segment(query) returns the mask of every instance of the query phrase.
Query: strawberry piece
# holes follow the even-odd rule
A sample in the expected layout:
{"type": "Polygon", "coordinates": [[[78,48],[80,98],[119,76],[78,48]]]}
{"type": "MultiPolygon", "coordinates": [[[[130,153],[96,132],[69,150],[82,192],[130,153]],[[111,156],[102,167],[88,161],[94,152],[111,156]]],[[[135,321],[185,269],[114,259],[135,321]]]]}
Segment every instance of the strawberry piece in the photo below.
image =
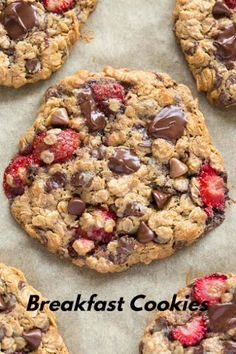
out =
{"type": "Polygon", "coordinates": [[[24,156],[17,154],[10,162],[6,169],[5,169],[3,181],[3,187],[6,195],[9,199],[15,197],[24,193],[25,187],[28,183],[28,172],[29,168],[33,166],[35,164],[31,155],[27,156],[24,156]]]}
{"type": "Polygon", "coordinates": [[[47,10],[54,13],[63,13],[67,11],[72,8],[75,4],[75,0],[43,0],[44,5],[47,10]]]}
{"type": "MultiPolygon", "coordinates": [[[[99,228],[93,227],[87,232],[83,231],[81,228],[77,228],[76,233],[76,238],[80,238],[92,240],[97,245],[107,244],[112,241],[115,237],[115,232],[108,232],[102,227],[99,228]]],[[[108,220],[115,221],[116,220],[116,216],[113,212],[105,210],[98,210],[94,212],[93,211],[93,215],[103,219],[105,222],[110,221],[108,220]]]]}
{"type": "Polygon", "coordinates": [[[78,147],[80,143],[79,134],[71,129],[62,130],[57,136],[56,134],[56,140],[54,144],[47,144],[50,131],[46,131],[41,133],[35,137],[34,142],[34,156],[36,160],[49,164],[59,162],[63,162],[70,158],[78,147]],[[43,152],[45,155],[45,152],[52,156],[48,160],[43,156],[43,152]]]}
{"type": "Polygon", "coordinates": [[[233,9],[236,8],[236,0],[225,0],[225,2],[228,7],[233,9]]]}
{"type": "Polygon", "coordinates": [[[209,306],[210,305],[215,304],[219,302],[223,293],[225,293],[226,289],[226,283],[227,277],[224,275],[217,274],[213,274],[204,277],[198,278],[195,282],[193,286],[192,295],[197,302],[201,303],[204,301],[208,301],[209,306]]]}
{"type": "Polygon", "coordinates": [[[225,183],[223,179],[216,170],[209,165],[204,165],[199,176],[198,175],[198,179],[200,186],[200,195],[203,203],[205,207],[206,212],[211,215],[212,213],[212,209],[215,208],[219,210],[224,210],[225,202],[225,183]]]}
{"type": "Polygon", "coordinates": [[[93,91],[95,99],[98,103],[100,103],[112,98],[119,100],[120,102],[124,102],[126,93],[124,87],[120,84],[117,82],[105,80],[103,81],[98,81],[90,85],[93,91]]]}
{"type": "Polygon", "coordinates": [[[177,340],[185,347],[191,346],[198,345],[204,337],[207,331],[207,321],[206,317],[201,315],[197,315],[183,325],[177,326],[176,328],[172,329],[171,334],[174,340],[177,340]]]}

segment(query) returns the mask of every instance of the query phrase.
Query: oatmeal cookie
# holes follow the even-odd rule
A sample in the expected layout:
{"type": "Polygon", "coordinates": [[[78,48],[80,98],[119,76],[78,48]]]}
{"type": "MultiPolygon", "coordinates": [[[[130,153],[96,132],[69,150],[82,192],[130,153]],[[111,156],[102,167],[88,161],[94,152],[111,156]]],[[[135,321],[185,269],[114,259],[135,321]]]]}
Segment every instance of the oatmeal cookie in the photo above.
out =
{"type": "Polygon", "coordinates": [[[45,300],[40,293],[28,284],[22,272],[14,268],[9,267],[0,263],[0,353],[27,354],[27,353],[50,354],[68,354],[68,351],[58,331],[54,316],[48,309],[41,311],[36,311],[30,312],[26,310],[30,295],[38,295],[43,300],[45,300]]]}
{"type": "Polygon", "coordinates": [[[18,87],[28,83],[32,83],[50,77],[52,73],[59,69],[63,64],[68,55],[70,48],[80,36],[80,28],[86,21],[90,13],[94,10],[97,0],[10,0],[0,0],[0,85],[18,87]]]}
{"type": "Polygon", "coordinates": [[[81,71],[47,90],[37,118],[32,126],[20,139],[19,152],[11,161],[4,174],[4,190],[9,199],[12,214],[30,236],[37,239],[52,252],[70,260],[79,267],[85,265],[100,272],[121,272],[137,262],[149,263],[153,260],[168,257],[179,249],[189,245],[223,221],[227,195],[226,174],[221,156],[212,144],[203,116],[198,108],[198,104],[186,86],[177,84],[167,75],[107,67],[100,73],[81,71]]]}
{"type": "Polygon", "coordinates": [[[177,295],[177,301],[192,301],[192,310],[180,311],[175,310],[173,311],[168,310],[163,312],[159,312],[154,320],[147,327],[139,347],[139,354],[204,354],[236,354],[236,275],[232,274],[218,274],[218,273],[199,278],[187,287],[180,290],[177,295]],[[209,305],[202,306],[196,311],[197,306],[204,303],[209,305]]]}
{"type": "Polygon", "coordinates": [[[213,103],[224,108],[236,105],[236,66],[235,62],[236,58],[236,0],[176,0],[176,8],[174,14],[175,25],[174,29],[190,68],[196,80],[198,90],[206,92],[209,100],[213,103]]]}

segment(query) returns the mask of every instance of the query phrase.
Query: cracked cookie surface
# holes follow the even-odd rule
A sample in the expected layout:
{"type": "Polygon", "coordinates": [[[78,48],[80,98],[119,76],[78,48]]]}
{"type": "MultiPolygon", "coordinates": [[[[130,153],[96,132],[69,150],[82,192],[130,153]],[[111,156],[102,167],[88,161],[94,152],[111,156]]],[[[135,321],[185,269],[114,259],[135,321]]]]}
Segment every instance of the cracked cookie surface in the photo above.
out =
{"type": "Polygon", "coordinates": [[[221,155],[212,144],[203,116],[198,108],[198,104],[186,86],[177,84],[167,75],[107,67],[100,73],[81,71],[47,90],[37,118],[32,127],[20,138],[19,151],[6,169],[4,176],[4,190],[9,199],[12,214],[30,236],[39,240],[47,249],[63,258],[69,259],[78,266],[87,266],[100,272],[120,272],[139,262],[146,263],[172,255],[175,251],[191,244],[223,221],[225,205],[227,198],[227,178],[221,155]]]}
{"type": "Polygon", "coordinates": [[[176,0],[176,6],[174,14],[174,18],[175,24],[174,29],[191,71],[196,80],[198,90],[206,92],[209,100],[213,103],[224,108],[236,105],[236,68],[235,64],[236,54],[236,1],[232,0],[176,0]]]}
{"type": "Polygon", "coordinates": [[[0,353],[25,354],[31,353],[40,354],[68,354],[68,351],[58,331],[54,316],[48,309],[41,311],[36,311],[30,312],[26,310],[30,295],[38,295],[41,300],[45,300],[39,292],[29,285],[22,272],[17,269],[9,267],[0,263],[0,353]]]}
{"type": "Polygon", "coordinates": [[[69,53],[69,48],[80,38],[80,28],[86,21],[90,13],[94,10],[97,0],[58,0],[54,1],[50,0],[18,0],[14,1],[6,0],[0,0],[0,85],[18,87],[30,83],[46,79],[63,65],[69,53]]]}
{"type": "Polygon", "coordinates": [[[169,311],[159,312],[156,317],[148,326],[140,343],[139,350],[139,354],[208,354],[232,354],[236,353],[236,343],[235,339],[236,329],[236,274],[213,274],[198,278],[189,286],[178,291],[176,301],[190,301],[195,302],[195,310],[196,308],[196,303],[203,304],[203,301],[208,301],[208,309],[204,309],[201,305],[198,310],[190,311],[189,309],[185,311],[169,311]]]}

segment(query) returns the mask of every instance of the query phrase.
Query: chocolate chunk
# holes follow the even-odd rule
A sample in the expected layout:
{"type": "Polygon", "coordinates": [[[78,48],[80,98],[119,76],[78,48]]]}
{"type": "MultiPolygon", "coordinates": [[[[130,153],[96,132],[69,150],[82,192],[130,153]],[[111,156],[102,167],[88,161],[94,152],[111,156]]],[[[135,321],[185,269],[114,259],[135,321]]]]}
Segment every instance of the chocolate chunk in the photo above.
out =
{"type": "Polygon", "coordinates": [[[66,174],[62,172],[57,172],[51,176],[46,182],[45,190],[49,193],[50,192],[54,189],[60,188],[64,188],[66,184],[67,178],[66,179],[66,174]]]}
{"type": "Polygon", "coordinates": [[[144,215],[145,213],[145,208],[142,204],[137,202],[132,202],[134,203],[129,203],[126,208],[124,212],[124,215],[125,217],[130,216],[135,216],[139,217],[144,215]]]}
{"type": "Polygon", "coordinates": [[[103,145],[98,146],[100,147],[91,150],[90,155],[98,160],[102,160],[104,158],[106,150],[106,147],[103,145]]]}
{"type": "Polygon", "coordinates": [[[25,64],[26,70],[28,74],[34,74],[40,71],[41,69],[41,63],[39,59],[38,58],[34,58],[32,59],[28,59],[25,64]]]}
{"type": "Polygon", "coordinates": [[[119,147],[115,149],[113,154],[109,159],[108,166],[110,170],[118,174],[131,174],[139,170],[139,169],[141,165],[140,161],[138,157],[134,152],[133,150],[128,149],[119,147]]]}
{"type": "Polygon", "coordinates": [[[161,210],[170,198],[171,197],[170,195],[159,190],[153,190],[152,193],[156,204],[158,209],[161,210]]]}
{"type": "Polygon", "coordinates": [[[36,9],[34,5],[29,2],[23,1],[15,1],[8,5],[3,11],[0,18],[0,21],[5,28],[10,38],[14,40],[18,40],[21,39],[38,24],[36,9]]]}
{"type": "Polygon", "coordinates": [[[23,337],[30,347],[30,348],[34,350],[38,349],[41,343],[42,339],[42,333],[40,329],[34,329],[26,333],[23,333],[23,337]]]}
{"type": "Polygon", "coordinates": [[[85,116],[89,130],[90,132],[94,132],[103,130],[104,129],[106,124],[106,120],[104,114],[98,110],[95,102],[93,97],[91,89],[87,88],[77,94],[77,102],[80,106],[82,114],[85,116]]]}
{"type": "Polygon", "coordinates": [[[58,108],[52,113],[51,118],[51,125],[55,127],[59,127],[68,126],[69,120],[68,114],[66,109],[64,108],[58,108]]]}
{"type": "Polygon", "coordinates": [[[217,48],[215,54],[218,59],[223,62],[234,61],[236,60],[236,25],[235,23],[231,23],[224,28],[222,32],[219,33],[214,42],[215,47],[217,48]]]}
{"type": "Polygon", "coordinates": [[[90,117],[92,111],[96,110],[96,104],[93,98],[93,97],[91,89],[87,88],[85,88],[85,89],[77,94],[77,102],[80,106],[82,114],[87,118],[90,117]]]}
{"type": "Polygon", "coordinates": [[[0,295],[0,313],[6,311],[8,307],[8,305],[5,301],[2,295],[0,295]]]}
{"type": "Polygon", "coordinates": [[[44,97],[46,102],[51,98],[55,97],[56,98],[61,96],[61,92],[60,85],[54,85],[56,86],[52,86],[48,88],[46,92],[44,97]]]}
{"type": "Polygon", "coordinates": [[[209,324],[210,330],[213,332],[221,333],[225,333],[231,329],[232,328],[236,327],[236,290],[235,290],[232,302],[228,303],[221,303],[213,305],[210,306],[208,310],[209,324]]]}
{"type": "Polygon", "coordinates": [[[74,198],[70,200],[68,204],[68,212],[69,214],[78,216],[82,215],[86,208],[86,205],[83,200],[82,200],[78,198],[74,198]]]}
{"type": "Polygon", "coordinates": [[[155,233],[149,228],[145,222],[141,221],[136,237],[139,242],[144,244],[152,241],[155,237],[155,233]]]}
{"type": "Polygon", "coordinates": [[[157,138],[162,138],[168,140],[174,141],[178,139],[183,135],[184,129],[187,123],[187,118],[185,112],[181,108],[177,106],[172,105],[164,108],[158,113],[148,127],[148,132],[152,137],[157,138]]]}
{"type": "Polygon", "coordinates": [[[236,354],[236,342],[232,341],[226,341],[224,344],[224,354],[236,354]]]}
{"type": "Polygon", "coordinates": [[[106,120],[104,114],[98,111],[92,111],[90,117],[87,118],[87,124],[90,132],[94,132],[101,131],[105,128],[106,124],[106,120]]]}
{"type": "Polygon", "coordinates": [[[88,172],[77,172],[73,174],[71,178],[71,185],[74,187],[82,188],[83,187],[88,187],[90,186],[92,181],[92,177],[90,173],[88,172]]]}
{"type": "Polygon", "coordinates": [[[214,18],[218,19],[222,17],[226,17],[230,18],[231,14],[231,12],[227,5],[225,3],[221,1],[217,1],[213,7],[212,12],[214,18]]]}
{"type": "Polygon", "coordinates": [[[170,177],[173,178],[177,178],[184,175],[188,172],[188,168],[184,163],[179,160],[175,158],[172,158],[170,161],[170,177]]]}

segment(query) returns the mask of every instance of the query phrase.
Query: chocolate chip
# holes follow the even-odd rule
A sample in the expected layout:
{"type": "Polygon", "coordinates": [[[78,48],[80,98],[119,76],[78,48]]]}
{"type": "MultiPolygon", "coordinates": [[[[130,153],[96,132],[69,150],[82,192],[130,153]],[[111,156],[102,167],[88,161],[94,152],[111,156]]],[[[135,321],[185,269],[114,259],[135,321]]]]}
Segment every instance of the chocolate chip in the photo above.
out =
{"type": "Polygon", "coordinates": [[[131,216],[135,216],[139,217],[144,215],[145,213],[145,208],[142,204],[137,202],[132,202],[134,203],[129,203],[126,208],[124,212],[124,216],[126,217],[131,216]]]}
{"type": "Polygon", "coordinates": [[[227,5],[225,3],[221,1],[217,1],[213,7],[212,12],[214,18],[218,19],[222,17],[226,17],[230,18],[231,14],[231,12],[227,5]]]}
{"type": "Polygon", "coordinates": [[[77,94],[77,102],[80,106],[81,111],[83,115],[87,118],[89,118],[93,110],[96,110],[96,104],[93,98],[92,92],[90,88],[85,88],[77,94]]]}
{"type": "Polygon", "coordinates": [[[83,187],[89,187],[91,185],[92,179],[92,175],[88,172],[77,172],[73,174],[71,178],[71,185],[74,187],[82,188],[83,187]]]}
{"type": "Polygon", "coordinates": [[[87,124],[90,132],[94,132],[101,131],[105,128],[106,124],[106,120],[104,114],[98,111],[92,111],[90,117],[87,118],[87,124]]]}
{"type": "Polygon", "coordinates": [[[187,123],[186,115],[180,107],[171,105],[164,108],[158,113],[148,127],[148,132],[152,137],[157,138],[162,138],[168,140],[175,141],[183,135],[184,129],[187,123]]]}
{"type": "Polygon", "coordinates": [[[69,120],[68,114],[66,109],[64,108],[58,108],[52,113],[51,118],[51,125],[55,127],[59,127],[68,126],[69,120]]]}
{"type": "Polygon", "coordinates": [[[2,295],[0,295],[0,312],[3,312],[7,310],[8,306],[8,305],[5,301],[2,295]]]}
{"type": "Polygon", "coordinates": [[[155,238],[155,233],[149,228],[145,222],[141,221],[136,237],[139,242],[145,244],[151,241],[155,238]]]}
{"type": "Polygon", "coordinates": [[[68,204],[68,212],[69,214],[78,216],[82,215],[86,208],[86,205],[83,200],[82,200],[78,198],[74,198],[70,200],[68,204]]]}
{"type": "Polygon", "coordinates": [[[38,349],[41,343],[42,339],[42,333],[40,329],[34,329],[26,333],[24,331],[23,336],[23,337],[27,343],[30,347],[30,348],[34,350],[38,349]]]}
{"type": "Polygon", "coordinates": [[[100,145],[99,147],[91,150],[90,155],[98,160],[102,160],[105,156],[106,148],[104,145],[100,145]]]}
{"type": "Polygon", "coordinates": [[[56,97],[54,98],[59,98],[61,96],[60,87],[59,85],[54,85],[56,86],[52,86],[48,88],[46,92],[44,97],[46,102],[51,98],[56,97]]]}
{"type": "Polygon", "coordinates": [[[158,209],[161,210],[170,198],[171,197],[170,195],[159,190],[153,190],[152,193],[156,204],[158,209]]]}
{"type": "Polygon", "coordinates": [[[188,172],[188,168],[184,163],[179,160],[175,158],[172,158],[170,161],[170,177],[173,178],[177,178],[184,175],[188,172]]]}
{"type": "Polygon", "coordinates": [[[12,311],[12,310],[15,306],[16,300],[15,296],[13,294],[9,294],[4,297],[2,296],[4,295],[0,295],[0,313],[3,312],[8,312],[12,311]]]}
{"type": "Polygon", "coordinates": [[[209,327],[212,332],[223,333],[227,333],[230,329],[235,328],[236,324],[236,291],[235,289],[232,302],[226,303],[222,303],[211,305],[208,310],[209,323],[209,327]]]}
{"type": "Polygon", "coordinates": [[[37,16],[36,11],[36,7],[29,2],[23,1],[15,1],[10,4],[4,9],[0,18],[0,21],[5,28],[10,38],[14,40],[18,40],[21,39],[38,24],[37,16]]]}
{"type": "Polygon", "coordinates": [[[109,158],[108,166],[110,170],[118,174],[131,174],[139,170],[139,169],[141,165],[140,161],[138,157],[134,152],[134,151],[129,149],[123,148],[115,148],[113,155],[109,158]]]}
{"type": "Polygon", "coordinates": [[[80,106],[82,114],[85,116],[90,133],[91,132],[95,132],[100,131],[104,129],[106,124],[106,120],[104,114],[98,110],[92,94],[91,88],[87,88],[77,94],[77,102],[80,106]]]}
{"type": "Polygon", "coordinates": [[[41,69],[41,63],[39,59],[38,58],[34,58],[32,59],[28,59],[25,64],[26,70],[28,74],[34,74],[40,71],[41,69]]]}
{"type": "Polygon", "coordinates": [[[223,62],[234,61],[236,60],[236,23],[232,23],[226,26],[225,26],[223,30],[217,35],[216,40],[214,43],[215,47],[217,48],[215,54],[218,59],[223,62]]]}
{"type": "Polygon", "coordinates": [[[53,174],[46,182],[45,188],[46,192],[50,193],[53,189],[62,188],[64,188],[66,184],[67,178],[65,173],[61,172],[57,172],[53,174]]]}

